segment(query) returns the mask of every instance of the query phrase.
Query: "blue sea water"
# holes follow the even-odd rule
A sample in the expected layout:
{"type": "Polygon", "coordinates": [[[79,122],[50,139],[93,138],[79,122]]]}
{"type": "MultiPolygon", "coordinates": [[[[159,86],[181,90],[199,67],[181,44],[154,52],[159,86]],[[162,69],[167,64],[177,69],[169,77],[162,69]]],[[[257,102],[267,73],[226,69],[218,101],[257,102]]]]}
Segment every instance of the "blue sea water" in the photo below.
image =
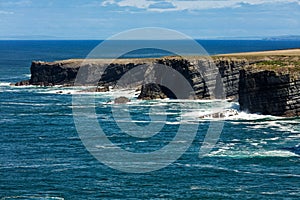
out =
{"type": "MultiPolygon", "coordinates": [[[[300,199],[300,129],[300,118],[282,118],[241,113],[235,118],[229,118],[224,121],[224,127],[217,144],[205,158],[199,158],[199,150],[211,121],[210,119],[201,120],[197,117],[216,102],[204,101],[196,102],[196,106],[187,108],[188,120],[180,120],[179,104],[189,103],[169,100],[153,101],[139,101],[133,98],[135,91],[118,91],[95,95],[97,117],[109,139],[125,150],[135,152],[150,152],[161,148],[169,143],[176,133],[180,125],[191,126],[199,125],[196,137],[186,152],[176,161],[168,166],[157,171],[139,174],[122,172],[108,167],[100,162],[88,152],[80,139],[75,127],[72,109],[72,94],[76,95],[78,88],[42,87],[11,87],[9,83],[27,79],[30,75],[30,65],[32,60],[50,61],[73,58],[84,58],[101,41],[0,41],[0,199],[300,199]],[[116,124],[112,111],[113,104],[107,104],[108,101],[121,95],[131,97],[131,119],[122,119],[123,127],[130,129],[133,121],[145,127],[148,123],[165,124],[161,132],[152,138],[136,139],[125,134],[116,124]],[[167,123],[152,118],[151,123],[148,115],[149,109],[166,108],[168,114],[167,123]]],[[[295,48],[300,47],[300,41],[207,41],[197,41],[211,54],[295,48]]],[[[151,49],[145,49],[123,56],[127,57],[154,57],[168,55],[170,53],[151,49]]],[[[236,103],[227,103],[227,107],[237,107],[236,103]]],[[[155,116],[164,117],[166,113],[157,112],[155,116]]],[[[126,111],[127,107],[120,106],[117,109],[126,111]]]]}

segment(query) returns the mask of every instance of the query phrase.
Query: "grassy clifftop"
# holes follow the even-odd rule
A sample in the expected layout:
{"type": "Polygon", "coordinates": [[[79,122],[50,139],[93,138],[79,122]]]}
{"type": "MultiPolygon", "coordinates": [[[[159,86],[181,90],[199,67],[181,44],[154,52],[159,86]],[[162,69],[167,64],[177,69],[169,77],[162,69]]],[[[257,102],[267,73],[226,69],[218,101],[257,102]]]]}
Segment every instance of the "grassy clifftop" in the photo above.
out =
{"type": "Polygon", "coordinates": [[[300,74],[300,49],[291,49],[287,50],[270,51],[256,52],[239,53],[233,54],[227,54],[214,56],[214,58],[227,58],[246,59],[249,63],[249,65],[245,67],[246,69],[247,70],[256,72],[257,71],[274,71],[277,73],[283,74],[287,74],[287,73],[291,75],[291,77],[298,78],[299,78],[300,74]]]}

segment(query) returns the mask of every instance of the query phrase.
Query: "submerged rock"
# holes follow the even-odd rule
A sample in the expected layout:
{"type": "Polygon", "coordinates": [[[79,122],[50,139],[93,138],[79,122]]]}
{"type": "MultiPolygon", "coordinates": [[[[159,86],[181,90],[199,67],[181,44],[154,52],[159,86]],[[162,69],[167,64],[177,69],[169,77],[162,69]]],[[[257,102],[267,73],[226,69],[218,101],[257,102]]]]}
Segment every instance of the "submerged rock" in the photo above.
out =
{"type": "Polygon", "coordinates": [[[30,85],[30,81],[28,80],[23,80],[25,81],[21,81],[11,85],[15,86],[26,86],[30,85]]]}
{"type": "Polygon", "coordinates": [[[100,87],[87,89],[80,92],[108,92],[109,91],[109,87],[107,86],[103,86],[105,87],[100,87]]]}
{"type": "Polygon", "coordinates": [[[233,109],[226,109],[226,110],[219,112],[209,114],[199,117],[202,119],[209,118],[220,119],[234,116],[238,115],[238,111],[233,109]]]}
{"type": "Polygon", "coordinates": [[[116,104],[125,104],[129,102],[131,102],[129,101],[131,100],[126,97],[119,97],[115,99],[114,102],[116,104]]]}

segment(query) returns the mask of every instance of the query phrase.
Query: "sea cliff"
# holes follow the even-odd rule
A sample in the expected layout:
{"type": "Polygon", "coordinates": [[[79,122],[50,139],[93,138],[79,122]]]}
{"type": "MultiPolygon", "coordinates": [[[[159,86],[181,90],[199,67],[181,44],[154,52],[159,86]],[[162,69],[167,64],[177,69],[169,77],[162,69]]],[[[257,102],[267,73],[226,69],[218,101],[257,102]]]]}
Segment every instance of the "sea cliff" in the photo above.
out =
{"type": "MultiPolygon", "coordinates": [[[[78,72],[79,68],[87,69],[88,73],[101,72],[101,77],[87,76],[85,83],[87,85],[97,82],[98,86],[115,86],[120,78],[129,71],[139,66],[146,65],[147,69],[144,71],[154,70],[154,77],[159,77],[162,79],[167,76],[172,81],[168,75],[162,76],[162,72],[152,67],[159,64],[170,67],[182,74],[192,87],[194,92],[194,96],[188,95],[179,98],[195,98],[198,99],[219,98],[221,97],[239,101],[241,110],[247,111],[251,113],[257,113],[274,115],[279,116],[300,116],[300,50],[294,50],[248,53],[212,56],[211,58],[205,57],[190,57],[186,58],[178,57],[148,58],[150,59],[118,59],[112,62],[104,59],[84,60],[76,59],[52,62],[33,61],[31,67],[31,79],[17,83],[16,85],[25,85],[27,84],[45,86],[62,85],[68,86],[73,85],[78,72]]],[[[130,85],[141,89],[140,99],[167,98],[178,98],[170,91],[162,85],[158,84],[145,84],[140,80],[135,80],[134,73],[130,79],[131,83],[123,85],[125,87],[130,85]]],[[[144,79],[150,79],[145,75],[144,79]]]]}

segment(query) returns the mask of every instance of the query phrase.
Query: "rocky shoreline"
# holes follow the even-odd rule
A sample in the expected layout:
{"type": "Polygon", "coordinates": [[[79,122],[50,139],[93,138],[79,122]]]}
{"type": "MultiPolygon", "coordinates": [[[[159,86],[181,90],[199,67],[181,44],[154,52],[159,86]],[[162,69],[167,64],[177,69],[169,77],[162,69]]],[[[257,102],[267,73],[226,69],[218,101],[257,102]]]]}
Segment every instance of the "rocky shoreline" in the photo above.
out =
{"type": "MultiPolygon", "coordinates": [[[[225,98],[239,101],[241,110],[253,113],[258,113],[279,116],[300,116],[300,50],[295,49],[293,50],[277,51],[221,55],[213,56],[212,58],[204,57],[190,57],[186,58],[178,57],[148,58],[150,59],[118,59],[112,62],[110,60],[102,59],[84,60],[76,59],[52,62],[33,61],[31,67],[31,76],[30,80],[21,81],[15,84],[17,86],[28,85],[51,86],[58,85],[73,86],[79,69],[87,74],[84,78],[84,85],[92,85],[96,83],[99,88],[118,87],[123,87],[140,88],[141,92],[138,98],[143,99],[170,98],[204,99],[225,98]],[[187,80],[193,91],[188,93],[182,85],[178,85],[178,79],[171,74],[154,67],[157,65],[161,65],[170,67],[178,72],[187,80]],[[121,77],[131,70],[143,66],[145,67],[132,73],[127,82],[120,81],[121,77]],[[158,78],[163,83],[166,79],[174,88],[165,87],[165,84],[158,84],[158,78]],[[181,87],[183,95],[176,95],[171,91],[181,87]],[[101,73],[101,77],[96,75],[101,73]]],[[[107,89],[95,89],[94,91],[105,92],[107,89]]]]}

